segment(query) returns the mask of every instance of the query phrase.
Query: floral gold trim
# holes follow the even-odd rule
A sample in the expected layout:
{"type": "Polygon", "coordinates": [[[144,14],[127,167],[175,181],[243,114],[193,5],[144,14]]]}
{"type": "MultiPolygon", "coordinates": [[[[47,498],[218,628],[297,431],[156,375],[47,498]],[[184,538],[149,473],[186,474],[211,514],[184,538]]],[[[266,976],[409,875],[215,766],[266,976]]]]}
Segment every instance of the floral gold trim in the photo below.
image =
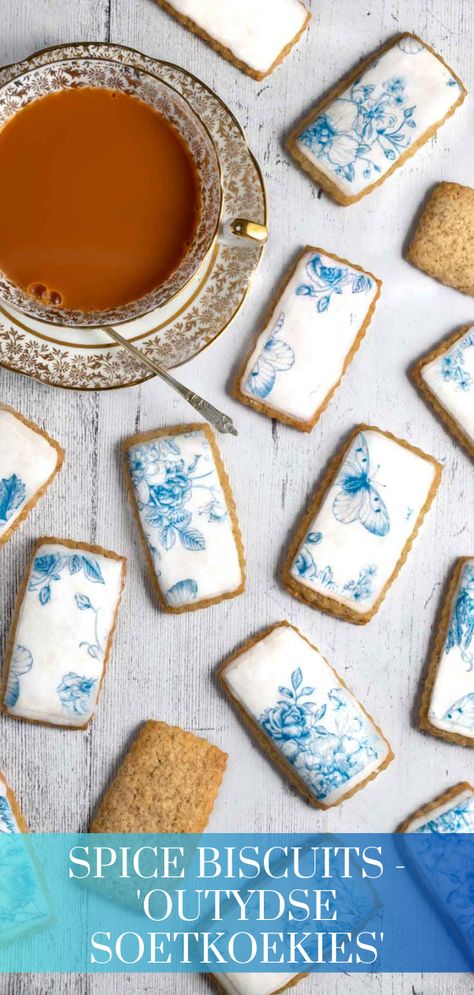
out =
{"type": "MultiPolygon", "coordinates": [[[[181,94],[197,112],[210,133],[218,151],[223,181],[224,199],[224,218],[251,217],[259,224],[265,225],[267,220],[267,202],[261,170],[249,150],[242,130],[232,113],[215,93],[189,73],[170,63],[160,62],[129,48],[103,43],[86,43],[60,46],[37,53],[24,62],[0,70],[0,84],[19,75],[27,66],[74,56],[129,62],[161,78],[181,94]]],[[[139,334],[145,353],[166,368],[182,365],[210,345],[228,326],[241,308],[249,289],[263,250],[260,244],[240,240],[230,245],[218,244],[206,282],[177,315],[173,315],[167,323],[139,334]]],[[[6,316],[0,313],[0,363],[14,372],[19,372],[53,386],[79,390],[114,389],[141,383],[151,378],[133,358],[115,346],[69,346],[62,343],[54,343],[11,315],[6,316]]]]}

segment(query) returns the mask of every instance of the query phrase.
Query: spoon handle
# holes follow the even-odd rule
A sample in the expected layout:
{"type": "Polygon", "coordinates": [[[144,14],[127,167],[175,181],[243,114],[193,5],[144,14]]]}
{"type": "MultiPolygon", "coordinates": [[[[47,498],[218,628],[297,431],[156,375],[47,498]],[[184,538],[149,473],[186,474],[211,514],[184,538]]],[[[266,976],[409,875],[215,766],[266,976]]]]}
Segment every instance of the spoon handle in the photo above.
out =
{"type": "Polygon", "coordinates": [[[207,401],[181,383],[146,355],[132,343],[127,340],[111,326],[101,326],[100,330],[107,334],[112,340],[121,346],[138,359],[141,364],[149,368],[169,386],[178,393],[197,411],[221,433],[230,433],[234,435],[239,435],[231,418],[222,412],[207,401]]]}

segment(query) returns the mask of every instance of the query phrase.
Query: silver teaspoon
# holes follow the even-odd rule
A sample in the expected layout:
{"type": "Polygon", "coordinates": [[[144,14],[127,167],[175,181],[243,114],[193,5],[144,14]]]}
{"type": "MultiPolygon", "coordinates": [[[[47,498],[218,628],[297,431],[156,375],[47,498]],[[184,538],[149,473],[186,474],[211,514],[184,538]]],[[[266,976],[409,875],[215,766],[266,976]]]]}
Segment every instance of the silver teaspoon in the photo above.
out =
{"type": "Polygon", "coordinates": [[[134,345],[126,339],[111,326],[100,326],[100,330],[107,334],[111,339],[129,352],[143,365],[149,368],[169,386],[178,393],[197,411],[221,433],[229,433],[237,437],[238,432],[229,416],[220,411],[210,403],[182,384],[134,345]]]}

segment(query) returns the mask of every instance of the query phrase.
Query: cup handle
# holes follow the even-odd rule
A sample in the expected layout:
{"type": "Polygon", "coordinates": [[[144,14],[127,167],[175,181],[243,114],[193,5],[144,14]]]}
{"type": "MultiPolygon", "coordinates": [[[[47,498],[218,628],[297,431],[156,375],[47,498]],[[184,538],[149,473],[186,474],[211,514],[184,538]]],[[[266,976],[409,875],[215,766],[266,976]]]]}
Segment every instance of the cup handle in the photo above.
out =
{"type": "Polygon", "coordinates": [[[248,219],[240,218],[235,218],[224,223],[218,240],[227,244],[239,240],[243,240],[263,245],[267,241],[268,235],[268,230],[266,226],[248,219]]]}

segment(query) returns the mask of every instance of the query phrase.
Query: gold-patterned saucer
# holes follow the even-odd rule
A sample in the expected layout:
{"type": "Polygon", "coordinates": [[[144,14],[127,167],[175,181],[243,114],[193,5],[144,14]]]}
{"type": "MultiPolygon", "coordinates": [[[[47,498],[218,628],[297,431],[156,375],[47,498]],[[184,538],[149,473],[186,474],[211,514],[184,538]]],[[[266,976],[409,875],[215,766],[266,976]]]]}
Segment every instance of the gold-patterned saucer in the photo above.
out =
{"type": "MultiPolygon", "coordinates": [[[[164,368],[172,368],[188,361],[213,342],[230,323],[242,306],[263,250],[261,243],[236,240],[218,241],[190,283],[172,302],[146,315],[120,325],[120,332],[164,368]]],[[[262,175],[236,119],[220,98],[193,75],[172,64],[153,59],[125,46],[102,43],[86,43],[57,46],[38,53],[26,60],[0,70],[0,85],[17,77],[27,69],[64,60],[75,56],[110,60],[142,68],[173,86],[186,99],[208,128],[217,149],[221,167],[224,197],[224,218],[249,217],[265,226],[267,219],[267,207],[262,175]]],[[[0,365],[48,384],[68,389],[91,390],[112,389],[134,385],[151,377],[125,350],[113,344],[98,329],[65,328],[26,318],[5,305],[0,305],[0,365]]]]}

